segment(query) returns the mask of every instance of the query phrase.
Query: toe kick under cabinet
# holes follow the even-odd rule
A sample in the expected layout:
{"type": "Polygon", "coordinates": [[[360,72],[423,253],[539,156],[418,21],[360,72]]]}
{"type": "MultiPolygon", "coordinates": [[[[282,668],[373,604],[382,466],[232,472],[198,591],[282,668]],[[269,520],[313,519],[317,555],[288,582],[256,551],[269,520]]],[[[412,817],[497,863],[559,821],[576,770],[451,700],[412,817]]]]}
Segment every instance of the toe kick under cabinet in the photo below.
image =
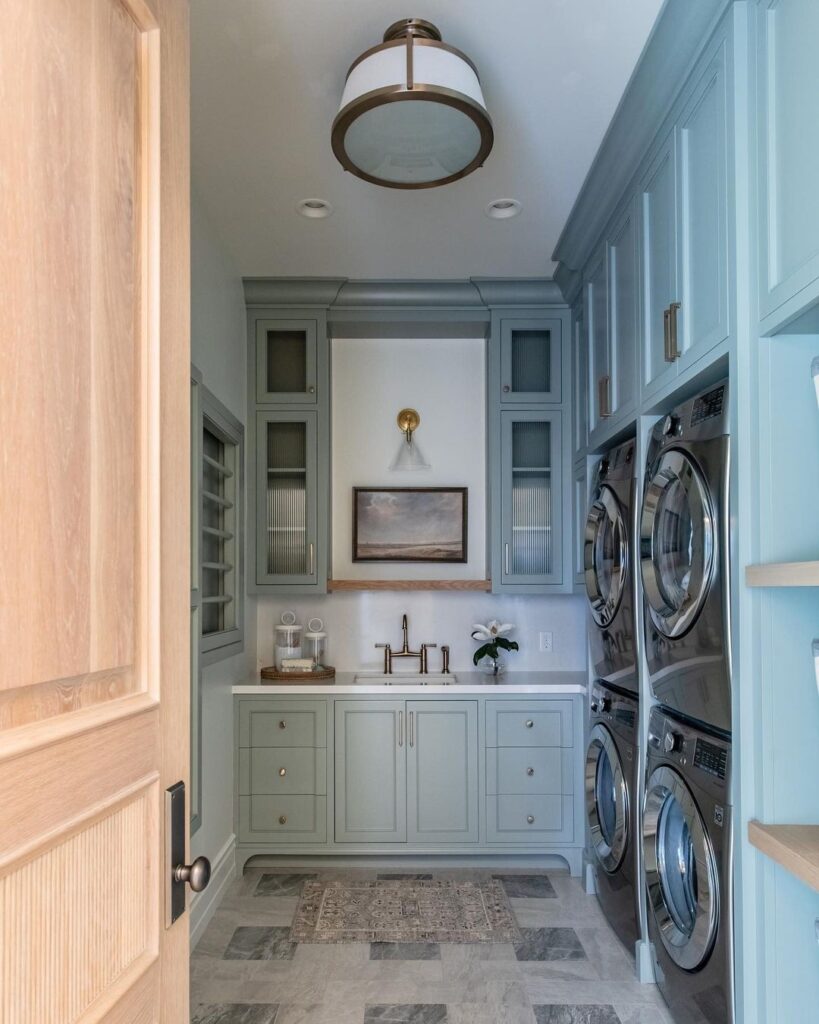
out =
{"type": "Polygon", "coordinates": [[[584,837],[582,807],[582,717],[579,694],[511,694],[500,697],[466,693],[455,697],[449,694],[357,696],[353,694],[293,696],[271,693],[235,695],[236,776],[236,828],[239,867],[255,855],[334,854],[553,854],[565,859],[574,873],[579,872],[584,837]]]}

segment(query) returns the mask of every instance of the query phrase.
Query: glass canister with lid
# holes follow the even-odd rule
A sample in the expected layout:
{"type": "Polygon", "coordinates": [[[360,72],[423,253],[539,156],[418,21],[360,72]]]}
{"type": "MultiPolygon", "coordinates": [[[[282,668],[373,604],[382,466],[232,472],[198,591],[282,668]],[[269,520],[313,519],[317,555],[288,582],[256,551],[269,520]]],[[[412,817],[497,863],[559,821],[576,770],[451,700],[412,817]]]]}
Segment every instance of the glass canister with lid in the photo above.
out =
{"type": "Polygon", "coordinates": [[[325,654],[327,634],[324,630],[323,620],[317,617],[309,620],[308,629],[304,634],[303,656],[310,659],[314,670],[319,670],[325,667],[325,654]]]}
{"type": "Polygon", "coordinates": [[[276,669],[280,671],[284,669],[284,659],[297,659],[302,657],[302,626],[296,622],[296,616],[294,612],[288,610],[281,615],[281,624],[274,627],[275,639],[274,661],[276,669]]]}

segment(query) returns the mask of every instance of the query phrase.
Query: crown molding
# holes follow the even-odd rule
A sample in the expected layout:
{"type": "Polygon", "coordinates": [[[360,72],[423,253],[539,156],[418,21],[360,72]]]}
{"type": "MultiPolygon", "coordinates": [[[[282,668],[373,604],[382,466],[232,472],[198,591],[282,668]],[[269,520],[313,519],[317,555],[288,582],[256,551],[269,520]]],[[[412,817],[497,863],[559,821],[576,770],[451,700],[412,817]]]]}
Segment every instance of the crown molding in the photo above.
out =
{"type": "Polygon", "coordinates": [[[489,307],[505,305],[530,306],[564,304],[564,298],[560,287],[553,279],[545,278],[516,279],[510,278],[478,278],[472,277],[471,282],[477,288],[484,303],[489,307]]]}
{"type": "Polygon", "coordinates": [[[556,268],[554,277],[558,285],[567,304],[572,307],[580,294],[582,284],[582,275],[580,271],[569,269],[566,265],[561,263],[556,268]]]}
{"type": "MultiPolygon", "coordinates": [[[[553,253],[554,262],[574,271],[582,270],[584,264],[649,149],[657,132],[670,114],[681,89],[700,54],[732,0],[719,0],[707,3],[693,3],[689,0],[667,0],[653,29],[595,157],[553,253]]],[[[560,281],[562,271],[556,271],[555,278],[560,281]]]]}
{"type": "Polygon", "coordinates": [[[244,277],[243,282],[246,306],[319,306],[328,307],[332,305],[346,282],[346,278],[315,277],[311,278],[289,277],[244,277]]]}

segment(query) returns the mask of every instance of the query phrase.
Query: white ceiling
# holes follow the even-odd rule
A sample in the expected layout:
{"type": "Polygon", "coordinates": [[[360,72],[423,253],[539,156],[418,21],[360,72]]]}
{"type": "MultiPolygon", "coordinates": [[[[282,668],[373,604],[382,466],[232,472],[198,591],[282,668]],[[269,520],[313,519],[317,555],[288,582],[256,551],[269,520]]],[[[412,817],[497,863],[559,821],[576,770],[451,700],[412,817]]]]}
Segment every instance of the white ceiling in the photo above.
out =
{"type": "Polygon", "coordinates": [[[192,0],[192,182],[243,275],[334,275],[359,278],[463,278],[471,276],[539,276],[552,274],[551,252],[664,0],[445,0],[235,0],[192,0]],[[445,41],[465,51],[476,62],[495,129],[495,146],[484,167],[465,179],[435,190],[403,191],[372,186],[343,171],[330,150],[330,132],[349,65],[360,52],[378,42],[389,23],[413,15],[436,23],[445,41]],[[317,196],[332,202],[336,212],[326,220],[307,220],[294,212],[297,201],[317,196]],[[502,196],[521,200],[523,212],[512,220],[491,220],[483,214],[486,203],[502,196]]]}

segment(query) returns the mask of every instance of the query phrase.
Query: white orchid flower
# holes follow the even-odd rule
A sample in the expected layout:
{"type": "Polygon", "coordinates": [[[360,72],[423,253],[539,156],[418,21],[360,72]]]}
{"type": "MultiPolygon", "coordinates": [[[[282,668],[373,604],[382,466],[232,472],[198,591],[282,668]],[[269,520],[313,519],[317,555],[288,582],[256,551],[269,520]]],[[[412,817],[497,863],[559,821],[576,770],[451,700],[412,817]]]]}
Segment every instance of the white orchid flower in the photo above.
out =
{"type": "Polygon", "coordinates": [[[492,620],[485,625],[473,623],[471,637],[476,640],[491,641],[497,637],[505,635],[515,629],[515,625],[508,623],[499,623],[498,620],[492,620]]]}

